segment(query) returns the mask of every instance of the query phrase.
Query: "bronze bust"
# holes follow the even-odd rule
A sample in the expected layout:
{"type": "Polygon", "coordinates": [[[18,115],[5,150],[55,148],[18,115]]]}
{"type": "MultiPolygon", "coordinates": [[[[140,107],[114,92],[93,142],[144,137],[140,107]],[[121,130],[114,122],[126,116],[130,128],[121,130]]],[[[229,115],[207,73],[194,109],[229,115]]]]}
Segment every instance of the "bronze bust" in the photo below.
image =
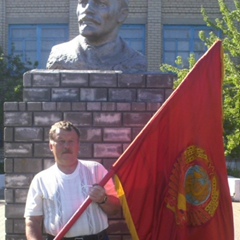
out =
{"type": "Polygon", "coordinates": [[[78,0],[77,13],[79,29],[79,35],[70,41],[54,46],[51,51],[47,64],[47,69],[61,69],[84,70],[119,70],[125,72],[143,72],[147,70],[147,61],[145,56],[129,47],[127,43],[119,36],[119,28],[128,16],[128,6],[129,0],[78,0]]]}

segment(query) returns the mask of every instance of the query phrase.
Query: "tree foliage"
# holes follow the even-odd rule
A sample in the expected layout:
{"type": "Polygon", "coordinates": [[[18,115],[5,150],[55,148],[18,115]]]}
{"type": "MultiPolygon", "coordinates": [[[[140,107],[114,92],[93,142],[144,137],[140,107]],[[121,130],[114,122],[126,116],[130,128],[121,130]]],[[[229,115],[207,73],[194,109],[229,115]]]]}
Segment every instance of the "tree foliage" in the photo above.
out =
{"type": "MultiPolygon", "coordinates": [[[[240,0],[235,0],[234,3],[235,9],[231,11],[224,0],[218,0],[221,17],[212,20],[207,13],[207,12],[203,7],[201,10],[204,20],[208,26],[216,30],[221,31],[222,35],[221,39],[223,44],[224,54],[224,65],[225,75],[223,85],[223,97],[224,119],[224,129],[225,153],[228,158],[235,159],[240,159],[240,0]]],[[[197,61],[192,53],[189,58],[189,68],[185,69],[177,68],[167,64],[163,64],[160,69],[164,72],[172,72],[177,74],[178,79],[175,85],[175,87],[180,83],[192,68],[197,61]]],[[[199,35],[200,38],[209,49],[215,41],[220,38],[215,33],[211,32],[207,38],[206,33],[200,30],[199,35]]],[[[182,67],[183,59],[179,56],[176,61],[177,67],[182,67]]]]}
{"type": "Polygon", "coordinates": [[[10,56],[5,55],[3,51],[0,46],[0,132],[1,136],[0,140],[2,140],[3,136],[2,136],[4,122],[3,124],[4,104],[4,102],[18,101],[22,101],[23,79],[22,80],[23,74],[23,73],[27,71],[32,67],[36,67],[37,63],[36,62],[33,66],[29,61],[28,63],[28,67],[23,63],[20,56],[18,55],[8,55],[10,56]]]}

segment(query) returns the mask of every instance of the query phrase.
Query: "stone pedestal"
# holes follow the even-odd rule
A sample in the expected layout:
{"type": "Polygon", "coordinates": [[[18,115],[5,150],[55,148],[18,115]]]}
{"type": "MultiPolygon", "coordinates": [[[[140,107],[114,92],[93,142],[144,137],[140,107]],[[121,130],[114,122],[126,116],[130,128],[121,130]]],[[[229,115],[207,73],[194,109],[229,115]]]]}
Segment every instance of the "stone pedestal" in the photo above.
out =
{"type": "MultiPolygon", "coordinates": [[[[7,239],[16,240],[25,239],[23,216],[27,192],[31,181],[35,174],[53,164],[53,158],[48,146],[48,132],[51,125],[57,121],[64,120],[69,120],[77,126],[81,133],[81,146],[80,159],[91,159],[101,162],[106,168],[110,167],[127,147],[155,112],[171,93],[174,77],[170,75],[157,73],[135,74],[124,74],[120,72],[106,71],[83,71],[33,70],[24,74],[23,82],[24,88],[22,102],[5,102],[4,107],[4,121],[5,127],[4,134],[6,185],[5,195],[6,209],[6,231],[7,239]]],[[[128,230],[122,216],[109,220],[109,230],[110,240],[126,239],[130,239],[128,230]]]]}

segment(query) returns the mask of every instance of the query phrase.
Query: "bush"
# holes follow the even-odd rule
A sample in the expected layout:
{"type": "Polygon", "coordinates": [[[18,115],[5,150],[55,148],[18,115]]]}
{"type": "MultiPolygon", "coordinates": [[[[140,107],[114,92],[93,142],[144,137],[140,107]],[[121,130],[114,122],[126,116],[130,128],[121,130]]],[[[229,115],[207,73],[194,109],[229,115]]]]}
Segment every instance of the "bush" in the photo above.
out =
{"type": "MultiPolygon", "coordinates": [[[[22,101],[23,81],[22,79],[23,73],[33,68],[36,68],[38,64],[37,61],[35,64],[31,64],[31,62],[28,62],[26,67],[26,64],[22,62],[21,57],[18,55],[14,55],[6,56],[3,52],[2,48],[0,46],[0,148],[4,147],[3,146],[3,133],[4,121],[3,123],[4,102],[18,101],[22,101]]],[[[0,162],[0,173],[4,172],[3,166],[4,166],[3,162],[0,162]]]]}
{"type": "Polygon", "coordinates": [[[226,169],[228,170],[228,175],[231,176],[238,178],[240,178],[240,170],[236,168],[230,168],[226,169]]]}

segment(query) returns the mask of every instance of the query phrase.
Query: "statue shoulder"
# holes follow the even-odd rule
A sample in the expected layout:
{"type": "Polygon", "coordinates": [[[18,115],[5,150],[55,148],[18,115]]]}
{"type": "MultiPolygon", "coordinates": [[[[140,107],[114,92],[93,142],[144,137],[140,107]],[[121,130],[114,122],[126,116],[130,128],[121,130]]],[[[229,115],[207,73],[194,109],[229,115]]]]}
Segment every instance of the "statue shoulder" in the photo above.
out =
{"type": "Polygon", "coordinates": [[[52,47],[47,63],[47,69],[65,69],[69,67],[64,66],[69,63],[67,62],[72,62],[73,60],[78,58],[80,46],[80,42],[79,37],[75,37],[75,38],[67,42],[61,43],[56,45],[52,47]]]}
{"type": "Polygon", "coordinates": [[[137,51],[132,48],[124,41],[124,51],[128,53],[128,57],[122,62],[122,64],[124,71],[129,72],[146,72],[147,70],[147,57],[138,51],[137,51]]]}
{"type": "Polygon", "coordinates": [[[65,52],[76,52],[78,50],[80,43],[79,39],[80,38],[76,37],[75,38],[67,42],[61,43],[54,46],[52,48],[51,52],[57,51],[58,53],[65,52]]]}

